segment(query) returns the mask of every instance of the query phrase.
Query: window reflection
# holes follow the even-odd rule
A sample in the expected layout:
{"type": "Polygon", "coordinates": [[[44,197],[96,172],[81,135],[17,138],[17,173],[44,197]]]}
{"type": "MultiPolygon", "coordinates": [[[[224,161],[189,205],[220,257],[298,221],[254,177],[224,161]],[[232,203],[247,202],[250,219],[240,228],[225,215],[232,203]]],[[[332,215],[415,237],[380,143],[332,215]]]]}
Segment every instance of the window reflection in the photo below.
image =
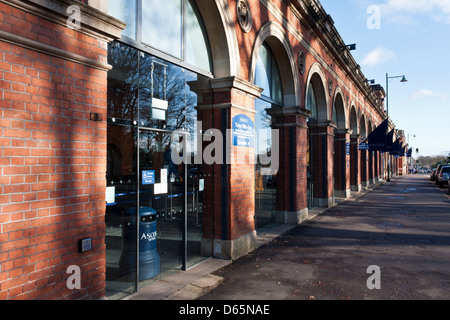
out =
{"type": "Polygon", "coordinates": [[[262,159],[271,158],[273,142],[272,137],[272,120],[266,110],[272,107],[272,104],[258,98],[255,105],[257,113],[255,118],[256,140],[256,156],[257,161],[255,167],[255,219],[257,231],[260,231],[264,228],[275,222],[276,208],[277,172],[271,172],[272,163],[263,163],[262,159]]]}
{"type": "Polygon", "coordinates": [[[137,0],[110,0],[108,8],[108,13],[114,17],[127,23],[127,26],[122,35],[135,41],[139,41],[163,53],[171,56],[207,72],[212,73],[209,46],[206,32],[200,15],[193,0],[142,0],[138,11],[137,0]],[[138,25],[138,21],[142,22],[138,25]]]}
{"type": "Polygon", "coordinates": [[[108,14],[118,19],[123,21],[127,24],[126,28],[122,33],[123,35],[132,39],[136,41],[137,23],[136,25],[137,19],[137,0],[109,0],[108,7],[108,14]]]}
{"type": "Polygon", "coordinates": [[[189,83],[197,81],[204,77],[164,61],[153,56],[139,51],[126,45],[112,42],[108,50],[108,60],[114,67],[108,74],[108,117],[128,121],[139,121],[139,126],[162,129],[173,131],[183,128],[192,132],[196,131],[197,101],[197,94],[190,90],[189,83]]]}
{"type": "Polygon", "coordinates": [[[318,163],[316,160],[315,148],[316,140],[318,136],[318,128],[317,123],[318,115],[316,97],[312,82],[308,88],[307,97],[307,101],[306,108],[311,111],[311,115],[308,121],[308,134],[307,157],[307,183],[308,185],[307,190],[308,208],[312,209],[315,205],[314,197],[317,186],[314,185],[314,180],[313,178],[316,173],[319,172],[318,163]]]}
{"type": "Polygon", "coordinates": [[[208,71],[212,71],[209,55],[208,43],[205,30],[204,30],[200,15],[196,11],[195,6],[191,5],[191,1],[186,1],[186,19],[185,17],[186,25],[186,48],[185,59],[188,63],[208,71]]]}
{"type": "Polygon", "coordinates": [[[316,98],[315,92],[312,84],[310,84],[307,94],[307,109],[312,112],[311,118],[313,119],[317,119],[318,115],[317,109],[316,98]]]}
{"type": "Polygon", "coordinates": [[[277,62],[272,52],[268,46],[264,43],[261,47],[256,64],[255,83],[258,86],[263,89],[262,95],[268,98],[277,103],[282,104],[283,102],[282,85],[281,78],[277,62]]]}
{"type": "MultiPolygon", "coordinates": [[[[191,84],[199,82],[206,82],[204,77],[163,60],[120,43],[110,43],[108,50],[108,58],[113,67],[108,76],[108,140],[107,185],[111,199],[107,205],[106,216],[107,234],[106,238],[107,282],[107,296],[112,299],[120,298],[135,291],[137,274],[137,242],[142,240],[142,235],[137,235],[137,227],[136,211],[137,202],[142,213],[153,217],[156,229],[151,229],[151,240],[156,231],[157,250],[141,252],[141,242],[139,246],[139,282],[144,285],[150,283],[184,267],[188,267],[206,258],[202,255],[203,223],[203,195],[207,178],[202,165],[174,164],[171,158],[173,131],[183,128],[185,132],[191,133],[192,159],[197,149],[197,140],[195,134],[197,130],[197,94],[191,90],[191,84]],[[153,175],[155,183],[143,181],[144,171],[146,175],[153,175]]],[[[183,132],[183,139],[188,136],[183,132]]]]}
{"type": "Polygon", "coordinates": [[[182,58],[182,11],[181,0],[167,0],[163,1],[159,0],[143,0],[142,7],[142,41],[147,44],[155,48],[165,52],[178,58],[182,58]]]}
{"type": "Polygon", "coordinates": [[[255,168],[255,219],[257,231],[261,231],[276,221],[277,183],[278,171],[273,172],[272,167],[272,163],[263,163],[262,159],[272,159],[272,150],[274,142],[272,138],[272,119],[268,114],[267,109],[276,108],[280,108],[283,103],[282,82],[277,62],[272,52],[265,42],[260,49],[256,63],[255,84],[263,89],[261,99],[256,99],[255,109],[256,107],[255,125],[257,138],[256,145],[256,158],[257,160],[255,168]]]}
{"type": "Polygon", "coordinates": [[[140,77],[138,65],[139,61],[138,51],[128,46],[122,45],[118,43],[111,43],[108,47],[108,61],[114,68],[108,72],[108,117],[129,120],[137,120],[138,116],[138,109],[137,111],[138,102],[139,82],[145,81],[146,77],[140,77]]]}

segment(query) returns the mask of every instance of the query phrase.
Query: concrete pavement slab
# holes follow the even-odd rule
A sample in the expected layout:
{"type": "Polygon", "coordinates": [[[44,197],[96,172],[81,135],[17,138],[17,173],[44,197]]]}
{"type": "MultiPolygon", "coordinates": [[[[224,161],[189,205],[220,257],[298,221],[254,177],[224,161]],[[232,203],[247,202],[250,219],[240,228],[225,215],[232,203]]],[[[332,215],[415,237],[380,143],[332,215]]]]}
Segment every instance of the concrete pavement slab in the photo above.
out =
{"type": "Polygon", "coordinates": [[[224,279],[222,284],[200,299],[207,300],[343,300],[407,300],[450,299],[450,202],[447,195],[427,180],[425,176],[416,175],[397,178],[354,200],[345,201],[304,224],[296,227],[246,256],[215,273],[224,279]],[[371,289],[368,285],[373,276],[379,276],[380,289],[371,289]],[[373,266],[379,267],[379,274],[370,271],[373,266]]]}

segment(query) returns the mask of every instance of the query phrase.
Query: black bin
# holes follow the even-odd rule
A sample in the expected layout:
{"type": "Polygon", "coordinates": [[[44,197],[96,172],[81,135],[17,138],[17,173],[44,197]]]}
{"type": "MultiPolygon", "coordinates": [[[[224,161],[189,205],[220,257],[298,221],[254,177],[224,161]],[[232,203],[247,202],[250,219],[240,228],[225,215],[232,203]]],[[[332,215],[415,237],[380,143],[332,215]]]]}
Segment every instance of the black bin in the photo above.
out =
{"type": "MultiPolygon", "coordinates": [[[[140,207],[139,212],[139,281],[151,279],[160,274],[160,257],[157,251],[157,231],[156,210],[148,207],[140,207]]],[[[136,272],[136,208],[130,208],[125,213],[125,222],[122,228],[122,254],[119,261],[119,266],[122,274],[125,275],[136,272]]]]}

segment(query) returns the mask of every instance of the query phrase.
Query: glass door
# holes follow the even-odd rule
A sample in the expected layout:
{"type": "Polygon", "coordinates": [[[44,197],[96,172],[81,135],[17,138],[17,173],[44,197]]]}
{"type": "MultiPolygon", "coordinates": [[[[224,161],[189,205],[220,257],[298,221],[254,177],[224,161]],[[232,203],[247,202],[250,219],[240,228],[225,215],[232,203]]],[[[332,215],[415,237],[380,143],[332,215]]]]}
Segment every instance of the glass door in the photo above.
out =
{"type": "Polygon", "coordinates": [[[204,255],[202,253],[202,248],[201,246],[203,234],[203,196],[205,188],[205,180],[207,179],[207,175],[203,173],[201,165],[190,165],[187,167],[186,182],[187,180],[186,209],[186,255],[187,259],[186,264],[186,269],[205,259],[204,255]]]}
{"type": "Polygon", "coordinates": [[[172,161],[171,152],[173,148],[172,139],[176,132],[185,130],[180,135],[192,140],[192,154],[186,155],[185,159],[192,159],[198,150],[193,133],[202,131],[197,129],[197,95],[189,86],[204,78],[197,74],[120,43],[113,43],[108,46],[108,58],[115,67],[108,74],[108,150],[106,226],[106,296],[110,299],[119,299],[137,291],[139,287],[161,279],[174,272],[186,269],[206,258],[202,255],[203,223],[203,196],[205,185],[213,185],[211,181],[205,184],[205,179],[212,179],[212,175],[205,176],[202,171],[203,164],[191,165],[192,161],[185,161],[179,166],[172,161]]]}
{"type": "Polygon", "coordinates": [[[137,245],[136,238],[137,226],[135,217],[138,191],[137,178],[137,155],[136,151],[138,130],[134,127],[123,125],[116,125],[108,124],[107,171],[106,214],[105,218],[106,228],[106,296],[110,299],[120,299],[135,292],[136,274],[137,245]]]}
{"type": "Polygon", "coordinates": [[[140,275],[138,280],[147,282],[161,279],[170,274],[183,269],[184,265],[184,243],[185,233],[184,229],[186,206],[185,201],[186,195],[185,164],[176,165],[172,160],[171,153],[171,132],[139,129],[139,175],[140,179],[139,190],[139,205],[142,210],[140,228],[138,236],[139,244],[140,275]]]}
{"type": "Polygon", "coordinates": [[[106,284],[107,296],[112,299],[119,299],[136,291],[138,285],[148,285],[186,267],[185,249],[186,229],[186,164],[175,165],[171,158],[170,132],[155,130],[149,130],[133,126],[110,124],[108,128],[108,146],[107,197],[106,223],[107,227],[106,240],[106,284]]]}

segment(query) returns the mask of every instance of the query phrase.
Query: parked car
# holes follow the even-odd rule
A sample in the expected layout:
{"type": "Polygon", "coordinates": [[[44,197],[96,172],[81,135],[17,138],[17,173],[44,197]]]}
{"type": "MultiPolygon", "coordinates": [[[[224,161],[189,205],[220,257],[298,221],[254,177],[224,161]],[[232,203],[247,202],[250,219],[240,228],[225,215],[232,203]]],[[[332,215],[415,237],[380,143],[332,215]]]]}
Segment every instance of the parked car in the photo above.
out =
{"type": "Polygon", "coordinates": [[[440,170],[440,168],[444,165],[440,164],[439,164],[436,169],[435,178],[434,180],[436,185],[438,184],[437,180],[437,176],[440,170]]]}
{"type": "Polygon", "coordinates": [[[437,180],[436,180],[439,187],[442,188],[444,185],[449,183],[450,173],[450,166],[442,166],[439,171],[437,175],[437,180]]]}

